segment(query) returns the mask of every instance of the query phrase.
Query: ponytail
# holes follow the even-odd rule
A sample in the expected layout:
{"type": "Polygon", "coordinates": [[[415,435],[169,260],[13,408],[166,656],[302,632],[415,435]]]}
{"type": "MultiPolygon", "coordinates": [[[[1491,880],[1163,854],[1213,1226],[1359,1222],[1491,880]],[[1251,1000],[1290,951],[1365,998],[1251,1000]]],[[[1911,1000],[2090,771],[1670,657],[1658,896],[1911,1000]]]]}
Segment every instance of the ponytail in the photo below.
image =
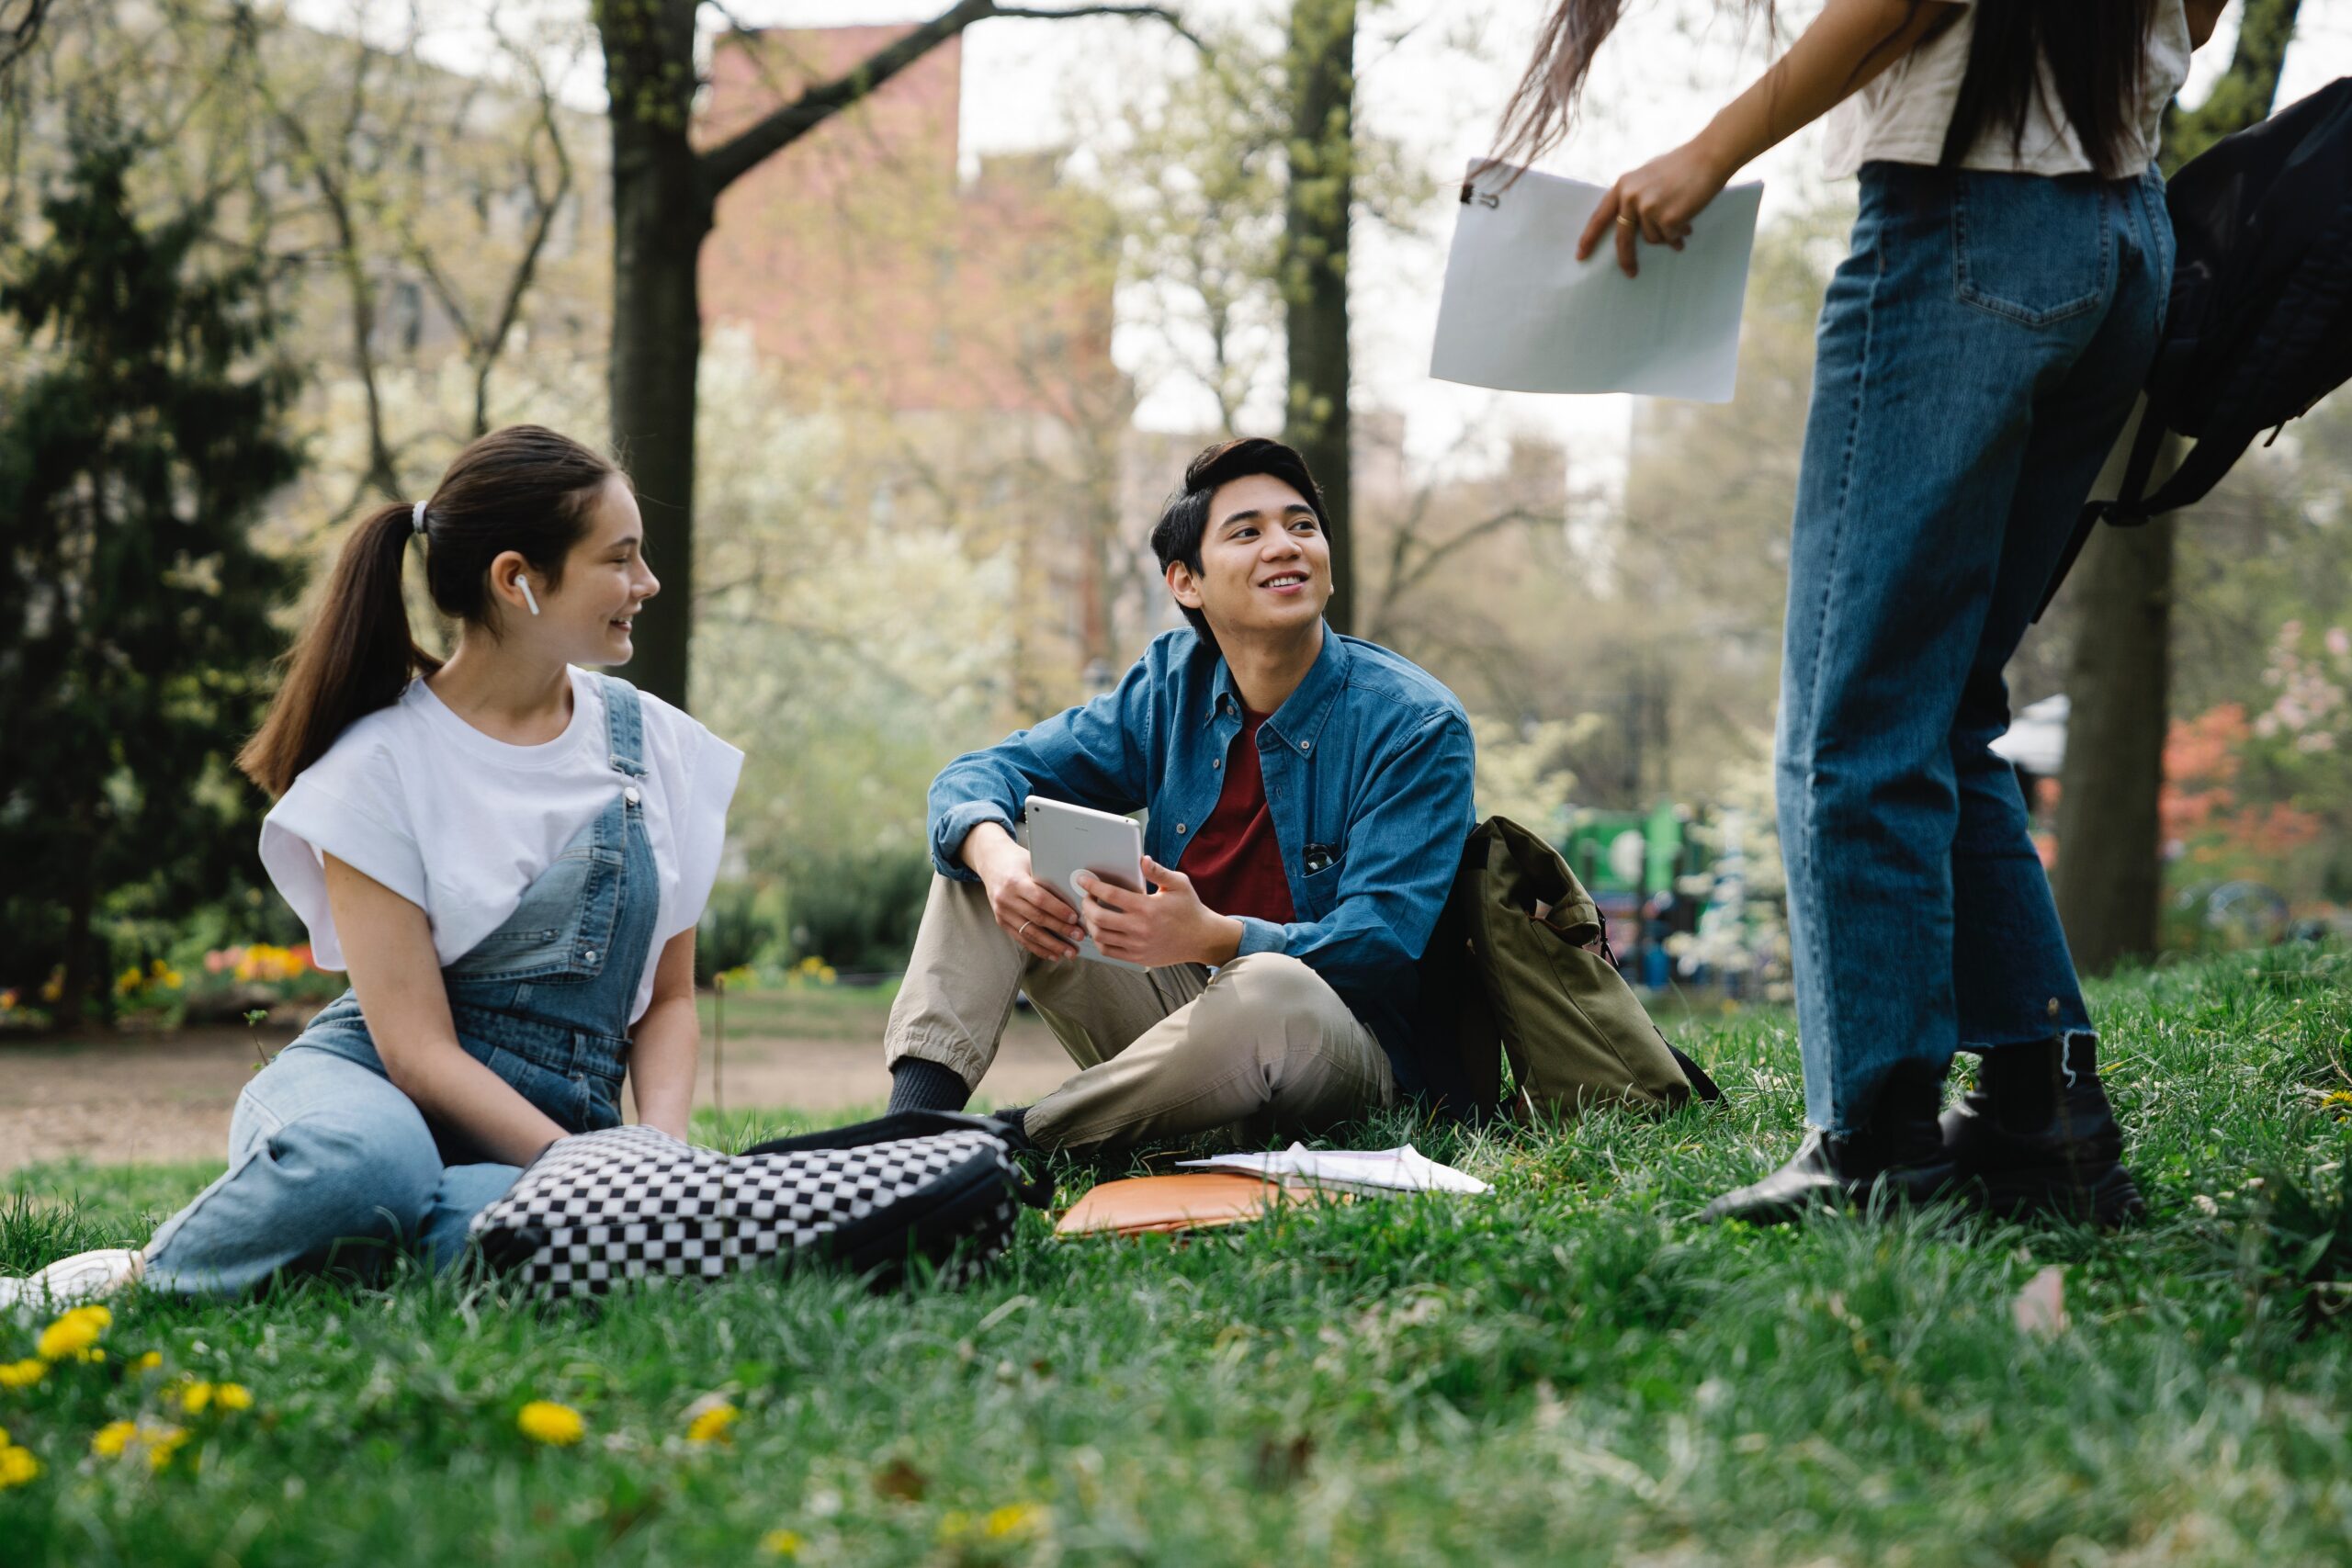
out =
{"type": "Polygon", "coordinates": [[[401,587],[404,559],[413,532],[413,508],[396,504],[381,508],[363,520],[343,547],[322,601],[288,654],[286,676],[264,723],[237,756],[238,766],[273,797],[283,795],[297,775],[323,755],[350,722],[397,701],[413,674],[436,671],[442,662],[414,643],[401,587]]]}
{"type": "Polygon", "coordinates": [[[622,473],[610,460],[557,432],[528,424],[507,427],[475,439],[455,457],[427,503],[389,505],[367,516],[345,543],[325,594],[288,656],[287,673],[264,724],[240,752],[237,765],[272,796],[282,795],[300,773],[322,757],[351,722],[398,701],[412,677],[435,673],[442,663],[413,641],[402,593],[402,567],[412,536],[424,545],[426,586],[435,607],[454,620],[496,631],[487,578],[492,561],[506,551],[517,552],[553,587],[560,583],[567,556],[586,532],[598,490],[622,473]]]}

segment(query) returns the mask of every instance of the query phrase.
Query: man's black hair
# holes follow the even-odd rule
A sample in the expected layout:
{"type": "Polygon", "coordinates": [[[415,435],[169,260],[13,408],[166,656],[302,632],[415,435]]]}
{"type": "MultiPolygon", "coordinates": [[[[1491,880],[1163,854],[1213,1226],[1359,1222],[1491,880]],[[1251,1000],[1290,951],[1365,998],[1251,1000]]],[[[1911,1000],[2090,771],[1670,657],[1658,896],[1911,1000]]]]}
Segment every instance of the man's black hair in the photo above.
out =
{"type": "MultiPolygon", "coordinates": [[[[1210,498],[1219,487],[1239,478],[1263,474],[1289,485],[1303,497],[1328,536],[1329,531],[1323,496],[1298,451],[1280,442],[1261,436],[1232,439],[1205,448],[1186,466],[1182,489],[1169,497],[1149,540],[1164,575],[1170,563],[1181,559],[1197,577],[1203,570],[1201,547],[1209,520],[1210,498]]],[[[1186,620],[1204,638],[1214,640],[1204,616],[1197,608],[1179,605],[1186,620]]]]}

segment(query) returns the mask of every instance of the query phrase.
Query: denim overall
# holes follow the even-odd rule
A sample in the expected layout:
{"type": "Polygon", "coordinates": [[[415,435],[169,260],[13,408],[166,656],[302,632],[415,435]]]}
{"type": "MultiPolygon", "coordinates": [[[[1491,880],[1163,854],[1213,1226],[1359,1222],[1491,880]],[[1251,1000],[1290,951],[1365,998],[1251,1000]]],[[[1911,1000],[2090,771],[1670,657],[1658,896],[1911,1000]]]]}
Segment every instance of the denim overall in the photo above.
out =
{"type": "MultiPolygon", "coordinates": [[[[458,1129],[432,1123],[390,1079],[350,990],[325,1008],[243,1091],[232,1122],[229,1171],[161,1227],[147,1247],[146,1280],[155,1289],[225,1295],[253,1289],[281,1269],[321,1263],[339,1242],[414,1249],[434,1268],[447,1267],[463,1248],[468,1221],[514,1182],[518,1168],[492,1162],[458,1129]]],[[[459,1045],[565,1130],[573,1134],[617,1125],[631,1010],[658,925],[659,880],[642,809],[642,720],[635,688],[607,676],[603,681],[610,764],[618,777],[616,795],[528,888],[511,917],[443,973],[459,1045]]]]}

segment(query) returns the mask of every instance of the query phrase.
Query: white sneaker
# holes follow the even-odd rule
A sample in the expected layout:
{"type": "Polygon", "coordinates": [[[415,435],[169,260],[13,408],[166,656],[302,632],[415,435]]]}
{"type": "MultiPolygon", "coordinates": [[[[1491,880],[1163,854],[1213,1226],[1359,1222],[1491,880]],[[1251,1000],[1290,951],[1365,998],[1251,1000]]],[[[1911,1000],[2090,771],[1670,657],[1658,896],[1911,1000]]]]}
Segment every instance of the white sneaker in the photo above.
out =
{"type": "Polygon", "coordinates": [[[57,1260],[28,1277],[0,1277],[0,1311],[23,1304],[66,1307],[108,1296],[137,1281],[143,1272],[145,1258],[141,1250],[114,1248],[88,1251],[57,1260]]]}

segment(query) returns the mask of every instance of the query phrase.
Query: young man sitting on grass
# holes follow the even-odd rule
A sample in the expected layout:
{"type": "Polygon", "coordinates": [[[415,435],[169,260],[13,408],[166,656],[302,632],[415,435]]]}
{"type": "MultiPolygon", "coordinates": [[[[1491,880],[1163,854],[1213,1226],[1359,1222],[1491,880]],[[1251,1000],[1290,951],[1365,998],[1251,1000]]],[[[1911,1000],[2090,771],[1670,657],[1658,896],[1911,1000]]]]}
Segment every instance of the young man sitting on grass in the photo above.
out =
{"type": "Polygon", "coordinates": [[[886,1029],[894,1111],[961,1108],[991,1063],[1017,994],[1024,990],[1081,1070],[1035,1105],[1005,1115],[1039,1147],[1109,1147],[1245,1123],[1253,1131],[1325,1126],[1378,1109],[1416,1088],[1405,1020],[1415,995],[1415,976],[1473,825],[1473,743],[1462,706],[1440,682],[1392,651],[1329,631],[1321,615],[1333,586],[1320,492],[1297,453],[1272,440],[1245,438],[1210,448],[1191,462],[1151,540],[1187,626],[1160,636],[1114,691],[947,765],[929,794],[935,875],[904,983],[886,1029]],[[1082,874],[1080,910],[1038,881],[1012,828],[1032,795],[1105,811],[1148,810],[1142,894],[1082,874]],[[1077,957],[1081,935],[1140,972],[1077,957]]]}

